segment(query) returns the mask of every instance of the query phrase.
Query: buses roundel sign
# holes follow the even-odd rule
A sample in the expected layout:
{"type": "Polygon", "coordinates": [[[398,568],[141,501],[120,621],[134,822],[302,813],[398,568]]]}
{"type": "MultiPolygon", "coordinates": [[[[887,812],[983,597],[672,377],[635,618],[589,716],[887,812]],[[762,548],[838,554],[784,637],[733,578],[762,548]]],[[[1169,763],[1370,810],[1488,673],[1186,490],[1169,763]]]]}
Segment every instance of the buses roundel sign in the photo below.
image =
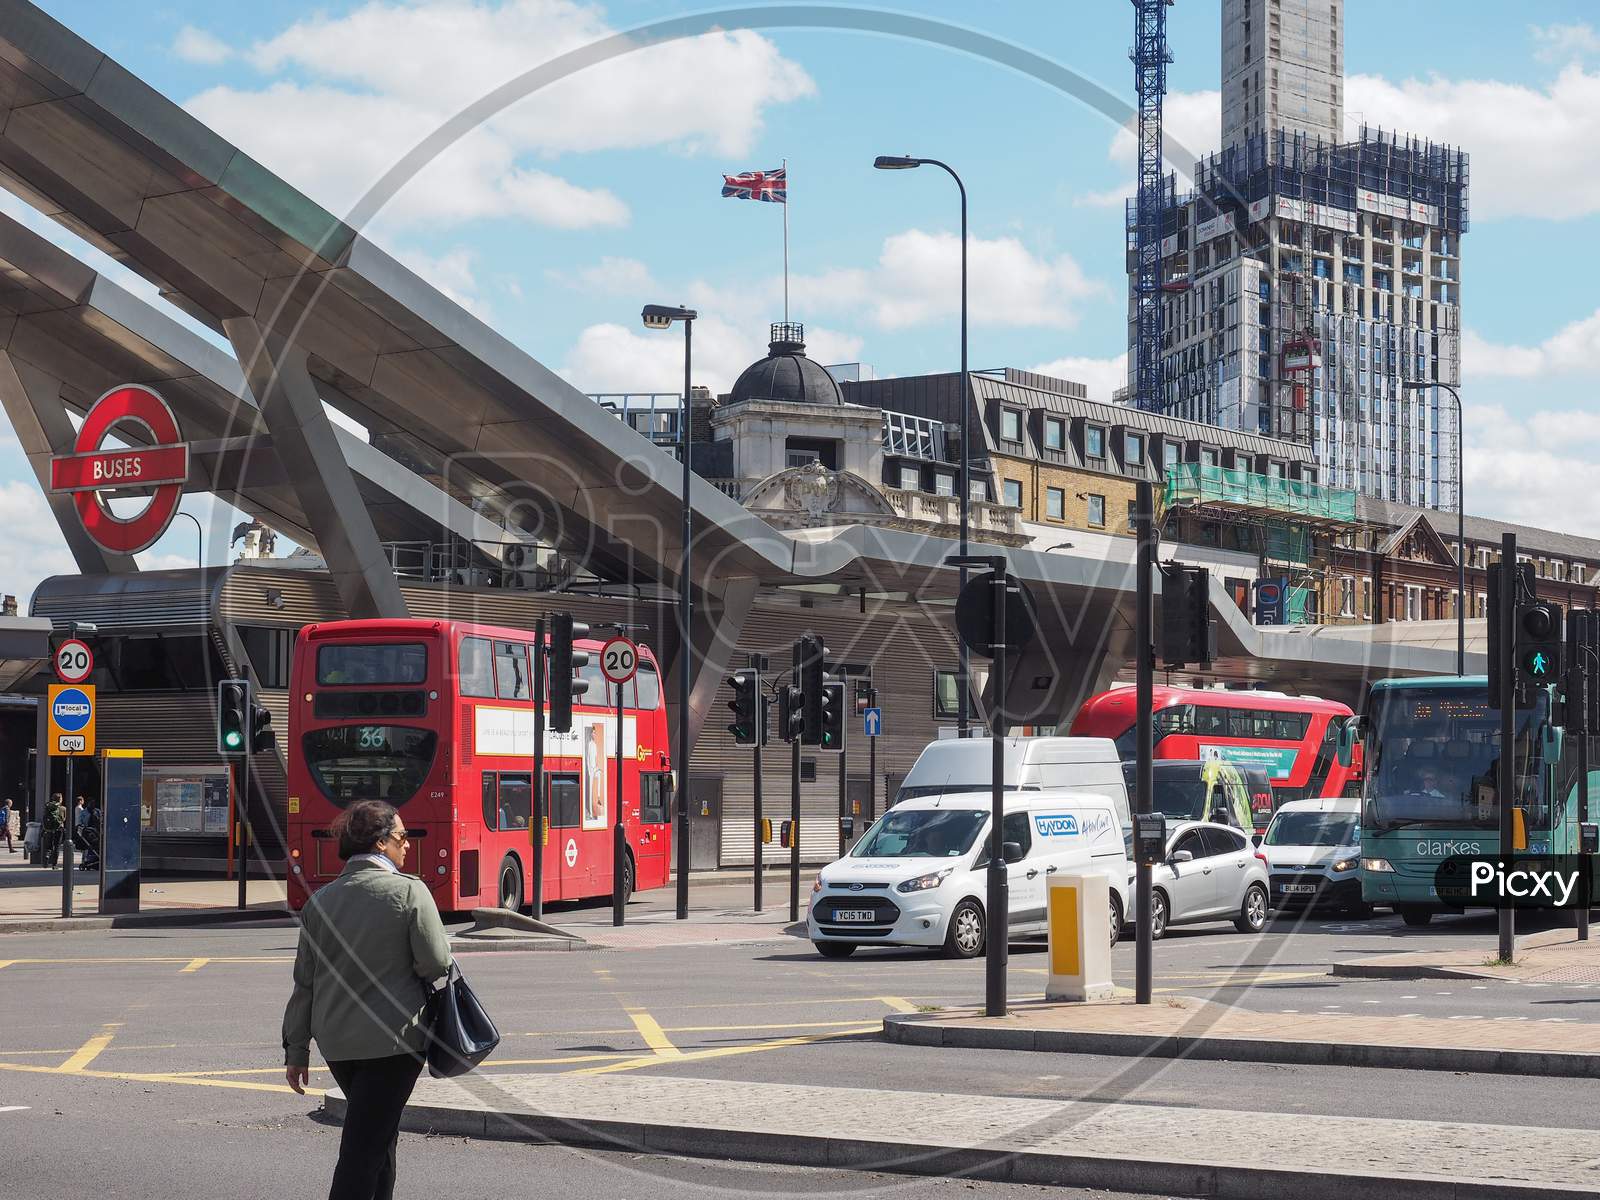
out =
{"type": "Polygon", "coordinates": [[[51,459],[51,493],[71,493],[83,527],[93,541],[108,552],[130,554],[147,548],[161,537],[177,511],[189,470],[188,445],[182,441],[173,411],[159,394],[144,385],[123,384],[108,391],[88,410],[71,453],[51,459]],[[105,502],[107,494],[134,489],[150,490],[150,497],[142,512],[126,519],[113,513],[105,502]],[[140,430],[148,444],[131,448],[101,448],[114,427],[119,426],[140,430]]]}

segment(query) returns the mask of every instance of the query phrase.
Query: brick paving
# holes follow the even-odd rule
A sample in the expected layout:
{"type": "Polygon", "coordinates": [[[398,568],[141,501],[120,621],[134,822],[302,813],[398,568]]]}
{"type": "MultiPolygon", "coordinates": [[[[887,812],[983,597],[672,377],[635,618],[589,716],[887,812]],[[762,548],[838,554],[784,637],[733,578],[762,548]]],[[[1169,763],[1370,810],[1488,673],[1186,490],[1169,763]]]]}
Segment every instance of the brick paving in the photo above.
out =
{"type": "Polygon", "coordinates": [[[497,1075],[420,1081],[407,1113],[407,1129],[594,1143],[611,1140],[639,1146],[664,1145],[660,1132],[677,1130],[679,1151],[762,1161],[809,1161],[930,1173],[963,1170],[995,1176],[983,1166],[1022,1156],[1004,1169],[1012,1178],[1063,1179],[1138,1180],[1141,1163],[1193,1168],[1193,1194],[1246,1194],[1241,1175],[1283,1173],[1284,1191],[1255,1191],[1255,1195],[1354,1196],[1508,1194],[1505,1184],[1533,1186],[1541,1196],[1600,1187],[1600,1131],[1254,1112],[1160,1106],[651,1076],[497,1075]]]}
{"type": "Polygon", "coordinates": [[[1511,964],[1495,964],[1482,946],[1471,948],[1448,948],[1402,952],[1363,957],[1333,966],[1333,975],[1406,978],[1419,974],[1488,979],[1520,983],[1600,983],[1600,926],[1596,926],[1589,941],[1579,941],[1574,930],[1559,928],[1517,938],[1517,959],[1511,964]]]}

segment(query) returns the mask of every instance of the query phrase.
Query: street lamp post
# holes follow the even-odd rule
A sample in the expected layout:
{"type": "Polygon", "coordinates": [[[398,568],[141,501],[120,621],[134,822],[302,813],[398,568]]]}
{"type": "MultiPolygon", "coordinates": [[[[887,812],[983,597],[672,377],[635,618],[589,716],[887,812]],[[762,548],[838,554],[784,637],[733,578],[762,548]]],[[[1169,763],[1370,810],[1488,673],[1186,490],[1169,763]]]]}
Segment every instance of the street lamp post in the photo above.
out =
{"type": "Polygon", "coordinates": [[[1440,388],[1448,392],[1455,404],[1457,417],[1455,454],[1458,576],[1457,617],[1458,635],[1457,658],[1457,677],[1465,676],[1465,635],[1466,581],[1463,487],[1464,417],[1461,398],[1455,386],[1441,381],[1406,381],[1401,384],[1406,390],[1419,391],[1432,387],[1440,388]]]}
{"type": "Polygon", "coordinates": [[[179,517],[186,517],[195,523],[197,534],[197,568],[204,569],[204,543],[203,530],[200,522],[194,514],[184,511],[179,511],[174,516],[179,517]]]}
{"type": "Polygon", "coordinates": [[[696,310],[675,306],[645,305],[640,316],[645,326],[652,329],[668,329],[676,320],[685,323],[685,343],[683,405],[680,415],[679,444],[682,467],[681,499],[682,503],[681,552],[679,566],[680,599],[679,746],[675,768],[679,782],[677,792],[676,919],[688,919],[689,830],[688,806],[690,751],[690,709],[692,642],[692,590],[690,577],[692,524],[691,515],[691,403],[692,325],[697,316],[696,310]]]}
{"type": "MultiPolygon", "coordinates": [[[[942,169],[955,181],[960,197],[961,259],[960,336],[960,426],[961,456],[959,467],[959,556],[963,559],[969,556],[970,467],[970,412],[971,402],[968,363],[968,279],[967,194],[962,180],[955,170],[942,161],[929,158],[879,155],[874,159],[874,168],[882,170],[904,170],[929,165],[942,169]]],[[[960,642],[958,652],[958,737],[966,738],[968,730],[970,658],[965,642],[960,642]]],[[[960,566],[960,583],[963,589],[967,581],[967,567],[960,566]]]]}

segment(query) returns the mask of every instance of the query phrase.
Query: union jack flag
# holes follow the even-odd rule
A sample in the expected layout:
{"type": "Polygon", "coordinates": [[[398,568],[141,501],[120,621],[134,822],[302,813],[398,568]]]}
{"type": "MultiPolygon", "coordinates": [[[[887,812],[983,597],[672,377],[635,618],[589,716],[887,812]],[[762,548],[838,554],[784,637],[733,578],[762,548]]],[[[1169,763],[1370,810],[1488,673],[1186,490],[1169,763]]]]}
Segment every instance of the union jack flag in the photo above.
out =
{"type": "Polygon", "coordinates": [[[737,198],[779,203],[786,203],[786,168],[780,168],[773,171],[751,171],[735,175],[724,175],[723,198],[737,198]]]}

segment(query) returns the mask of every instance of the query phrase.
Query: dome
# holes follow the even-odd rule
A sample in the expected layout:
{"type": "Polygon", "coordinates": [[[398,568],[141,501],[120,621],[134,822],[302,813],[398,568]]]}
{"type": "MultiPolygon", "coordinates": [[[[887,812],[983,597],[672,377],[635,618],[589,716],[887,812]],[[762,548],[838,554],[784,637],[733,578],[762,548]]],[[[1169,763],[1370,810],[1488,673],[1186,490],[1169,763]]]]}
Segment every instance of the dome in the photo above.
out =
{"type": "Polygon", "coordinates": [[[771,326],[771,337],[768,356],[747,368],[734,383],[728,402],[732,405],[746,401],[775,402],[838,406],[844,403],[840,386],[822,366],[806,356],[802,325],[798,323],[776,323],[771,326]]]}

